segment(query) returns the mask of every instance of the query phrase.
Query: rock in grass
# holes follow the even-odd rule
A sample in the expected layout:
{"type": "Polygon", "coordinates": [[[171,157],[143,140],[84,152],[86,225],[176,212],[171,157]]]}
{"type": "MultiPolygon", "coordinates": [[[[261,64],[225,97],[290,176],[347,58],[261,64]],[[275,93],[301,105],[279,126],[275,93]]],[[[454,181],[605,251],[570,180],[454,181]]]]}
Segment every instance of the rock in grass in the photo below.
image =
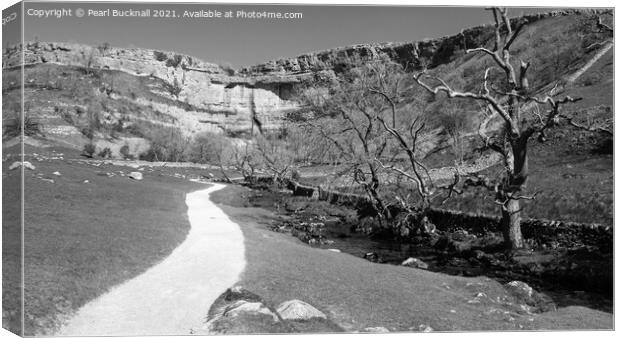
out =
{"type": "Polygon", "coordinates": [[[261,297],[240,286],[236,286],[229,289],[216,299],[208,313],[206,321],[202,326],[191,329],[190,333],[200,335],[227,334],[290,333],[295,332],[294,328],[282,321],[278,314],[261,299],[261,297]]]}
{"type": "Polygon", "coordinates": [[[330,251],[335,252],[337,253],[340,253],[341,251],[342,250],[331,248],[326,250],[330,251]]]}
{"type": "Polygon", "coordinates": [[[130,178],[136,180],[142,180],[143,178],[143,177],[142,173],[138,172],[132,172],[127,176],[130,178]]]}
{"type": "Polygon", "coordinates": [[[59,171],[55,171],[53,174],[53,175],[60,176],[61,176],[61,173],[59,171]]]}
{"type": "Polygon", "coordinates": [[[418,328],[419,328],[419,331],[424,332],[433,332],[434,330],[431,326],[424,324],[420,324],[418,328]]]}
{"type": "Polygon", "coordinates": [[[551,311],[556,309],[556,305],[550,297],[542,293],[536,291],[526,283],[521,281],[512,281],[504,285],[504,286],[507,291],[519,301],[524,303],[532,308],[533,312],[542,312],[551,311]]]}
{"type": "Polygon", "coordinates": [[[31,162],[26,161],[22,162],[18,161],[16,161],[9,166],[9,170],[13,170],[23,165],[23,167],[31,170],[35,170],[35,166],[30,163],[31,162]]]}
{"type": "Polygon", "coordinates": [[[380,258],[379,255],[375,252],[369,252],[364,255],[364,259],[365,259],[371,262],[376,263],[380,262],[380,258]]]}
{"type": "Polygon", "coordinates": [[[286,320],[308,320],[314,318],[320,318],[327,319],[327,316],[323,313],[309,304],[300,300],[294,299],[282,303],[278,306],[276,310],[281,317],[286,320]]]}
{"type": "Polygon", "coordinates": [[[264,315],[271,316],[274,322],[278,322],[279,320],[278,316],[273,312],[264,304],[261,302],[250,302],[243,300],[238,300],[233,304],[227,307],[223,315],[231,317],[237,316],[243,313],[255,314],[256,315],[260,314],[264,315]]]}
{"type": "Polygon", "coordinates": [[[422,269],[428,269],[428,264],[419,259],[411,257],[409,257],[409,258],[402,262],[401,265],[404,266],[422,269]]]}
{"type": "Polygon", "coordinates": [[[506,289],[517,298],[525,300],[530,298],[533,296],[534,292],[533,288],[526,283],[521,281],[512,281],[504,285],[506,289]]]}

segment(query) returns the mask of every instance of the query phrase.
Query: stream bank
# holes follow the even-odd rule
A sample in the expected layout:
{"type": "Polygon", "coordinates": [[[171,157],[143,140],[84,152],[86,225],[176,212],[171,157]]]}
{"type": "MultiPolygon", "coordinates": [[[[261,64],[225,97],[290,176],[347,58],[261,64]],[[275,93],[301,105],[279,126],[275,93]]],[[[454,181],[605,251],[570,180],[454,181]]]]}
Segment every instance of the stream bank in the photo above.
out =
{"type": "Polygon", "coordinates": [[[571,245],[568,241],[548,241],[532,245],[533,249],[514,253],[504,252],[501,234],[491,231],[484,233],[471,233],[462,229],[438,232],[428,237],[419,236],[403,241],[389,231],[364,224],[373,220],[365,219],[359,220],[356,211],[352,208],[292,195],[286,191],[263,187],[256,189],[248,196],[250,205],[267,209],[286,217],[286,221],[274,222],[270,230],[287,233],[316,248],[337,250],[378,263],[399,265],[411,257],[423,263],[418,266],[431,271],[467,277],[486,276],[504,284],[513,281],[523,281],[550,298],[554,304],[548,308],[578,305],[606,312],[613,313],[613,253],[610,246],[585,245],[580,241],[571,245]]]}

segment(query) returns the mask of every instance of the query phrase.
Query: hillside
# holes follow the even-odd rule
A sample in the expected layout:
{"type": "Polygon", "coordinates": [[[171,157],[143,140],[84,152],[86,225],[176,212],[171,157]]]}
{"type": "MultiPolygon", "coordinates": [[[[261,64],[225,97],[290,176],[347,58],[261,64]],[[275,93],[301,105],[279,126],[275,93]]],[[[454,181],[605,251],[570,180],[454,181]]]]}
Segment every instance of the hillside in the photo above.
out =
{"type": "MultiPolygon", "coordinates": [[[[357,62],[387,57],[414,70],[427,67],[435,73],[455,80],[469,90],[475,86],[487,61],[480,55],[465,54],[463,49],[489,45],[492,35],[492,27],[488,25],[464,30],[458,35],[416,42],[390,43],[351,46],[300,56],[296,58],[276,60],[237,71],[202,61],[193,57],[174,53],[142,49],[123,49],[105,45],[89,46],[66,43],[30,42],[25,44],[25,84],[28,115],[44,126],[43,134],[53,140],[80,148],[87,142],[88,132],[84,130],[87,124],[93,125],[97,148],[110,147],[115,157],[125,143],[136,156],[148,147],[148,141],[163,133],[178,133],[185,139],[204,133],[218,133],[233,137],[244,137],[260,130],[278,130],[286,114],[299,109],[295,90],[300,84],[309,85],[317,75],[332,78],[357,62]]],[[[515,46],[519,57],[529,59],[536,69],[532,82],[538,90],[567,75],[587,62],[599,47],[585,48],[583,41],[596,39],[586,21],[592,18],[589,12],[569,10],[516,18],[514,22],[529,22],[515,46]],[[585,38],[575,39],[575,33],[585,38]]],[[[19,90],[19,47],[3,49],[3,76],[5,94],[19,90]]],[[[585,88],[610,81],[611,73],[601,72],[598,77],[587,72],[576,81],[585,88]]],[[[12,110],[10,101],[4,104],[5,120],[12,110]]],[[[429,109],[433,112],[443,107],[439,101],[429,109]]]]}

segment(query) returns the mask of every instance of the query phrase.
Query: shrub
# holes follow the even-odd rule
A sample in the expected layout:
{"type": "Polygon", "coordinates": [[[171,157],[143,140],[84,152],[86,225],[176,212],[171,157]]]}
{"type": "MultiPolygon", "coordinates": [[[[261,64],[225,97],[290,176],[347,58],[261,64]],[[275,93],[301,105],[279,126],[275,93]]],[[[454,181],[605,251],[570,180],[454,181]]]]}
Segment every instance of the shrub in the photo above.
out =
{"type": "Polygon", "coordinates": [[[107,42],[105,42],[96,47],[101,55],[105,55],[105,52],[110,49],[110,44],[107,42]]]}
{"type": "Polygon", "coordinates": [[[220,67],[226,74],[230,76],[234,76],[236,72],[236,71],[232,66],[231,64],[227,63],[226,64],[220,65],[220,67]]]}
{"type": "Polygon", "coordinates": [[[181,92],[182,90],[182,86],[180,82],[175,78],[172,84],[167,84],[166,82],[166,88],[171,95],[178,98],[178,96],[181,92]]]}
{"type": "Polygon", "coordinates": [[[124,159],[133,159],[133,155],[130,154],[129,146],[126,144],[122,146],[119,151],[123,158],[124,159]]]}
{"type": "MultiPolygon", "coordinates": [[[[18,136],[22,134],[22,120],[18,117],[14,117],[7,122],[4,127],[3,133],[3,137],[13,137],[18,136]]],[[[41,124],[29,116],[24,117],[23,131],[25,136],[33,136],[39,134],[41,131],[41,124]]]]}
{"type": "Polygon", "coordinates": [[[85,156],[89,158],[92,158],[96,150],[95,144],[89,143],[85,145],[84,144],[83,153],[82,151],[83,156],[85,156]]]}
{"type": "Polygon", "coordinates": [[[181,63],[183,58],[182,55],[176,54],[174,54],[172,58],[168,59],[166,62],[166,66],[169,67],[177,68],[181,63]]]}
{"type": "Polygon", "coordinates": [[[112,157],[112,153],[110,148],[108,146],[101,151],[99,152],[98,156],[104,158],[110,158],[112,157]]]}
{"type": "Polygon", "coordinates": [[[168,58],[167,54],[163,52],[159,51],[153,51],[154,57],[156,61],[162,62],[167,60],[168,58]]]}

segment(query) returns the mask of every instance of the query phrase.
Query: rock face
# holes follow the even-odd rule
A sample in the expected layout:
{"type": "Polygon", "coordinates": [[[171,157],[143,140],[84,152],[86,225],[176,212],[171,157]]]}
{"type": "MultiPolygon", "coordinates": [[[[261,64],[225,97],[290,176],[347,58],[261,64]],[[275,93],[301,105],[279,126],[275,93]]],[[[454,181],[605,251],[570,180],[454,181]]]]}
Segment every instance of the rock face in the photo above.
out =
{"type": "MultiPolygon", "coordinates": [[[[434,39],[427,39],[416,42],[399,42],[372,44],[363,44],[344,47],[301,55],[293,58],[286,58],[274,60],[261,64],[241,69],[242,74],[300,74],[326,70],[340,71],[350,65],[352,61],[361,60],[371,60],[381,58],[386,58],[410,67],[418,68],[424,65],[430,68],[437,66],[453,56],[456,51],[465,49],[478,47],[488,39],[493,29],[491,25],[483,25],[463,30],[460,34],[434,39]]],[[[531,23],[549,17],[571,15],[578,15],[584,12],[577,10],[568,9],[559,11],[527,15],[512,19],[513,26],[517,26],[522,23],[527,22],[531,23]]]]}
{"type": "MultiPolygon", "coordinates": [[[[283,113],[298,109],[298,104],[290,99],[294,84],[299,83],[304,76],[271,75],[267,76],[237,76],[227,72],[218,65],[204,62],[191,56],[145,49],[112,47],[105,50],[85,45],[57,42],[29,42],[24,45],[24,63],[28,65],[49,63],[62,65],[83,67],[90,61],[90,68],[121,71],[137,76],[150,76],[161,79],[170,85],[178,85],[181,89],[177,96],[178,100],[194,107],[199,110],[194,122],[211,122],[215,124],[223,124],[224,120],[232,133],[252,128],[253,116],[260,122],[262,128],[271,129],[279,126],[283,113]]],[[[11,68],[19,65],[20,47],[3,49],[3,68],[11,68]]]]}
{"type": "MultiPolygon", "coordinates": [[[[21,46],[14,46],[3,49],[3,69],[20,66],[22,48],[24,52],[24,63],[28,65],[45,64],[54,64],[120,71],[140,77],[153,77],[179,89],[174,99],[193,108],[189,110],[172,106],[153,108],[180,121],[182,130],[201,124],[216,130],[233,134],[258,128],[262,130],[272,130],[279,127],[283,116],[288,112],[298,110],[299,106],[294,97],[296,87],[301,83],[312,81],[316,75],[331,77],[351,66],[353,62],[386,58],[407,66],[411,69],[418,69],[423,66],[433,67],[449,61],[465,48],[473,48],[485,43],[492,35],[492,26],[478,26],[452,36],[415,42],[390,43],[357,45],[302,55],[294,58],[274,60],[266,63],[244,68],[237,72],[190,56],[155,50],[132,48],[115,48],[102,45],[97,47],[68,43],[46,42],[28,42],[21,46]]],[[[527,16],[512,20],[520,22],[533,22],[550,16],[571,15],[581,12],[572,10],[561,11],[527,16]]],[[[74,131],[56,130],[65,133],[74,131]]]]}

